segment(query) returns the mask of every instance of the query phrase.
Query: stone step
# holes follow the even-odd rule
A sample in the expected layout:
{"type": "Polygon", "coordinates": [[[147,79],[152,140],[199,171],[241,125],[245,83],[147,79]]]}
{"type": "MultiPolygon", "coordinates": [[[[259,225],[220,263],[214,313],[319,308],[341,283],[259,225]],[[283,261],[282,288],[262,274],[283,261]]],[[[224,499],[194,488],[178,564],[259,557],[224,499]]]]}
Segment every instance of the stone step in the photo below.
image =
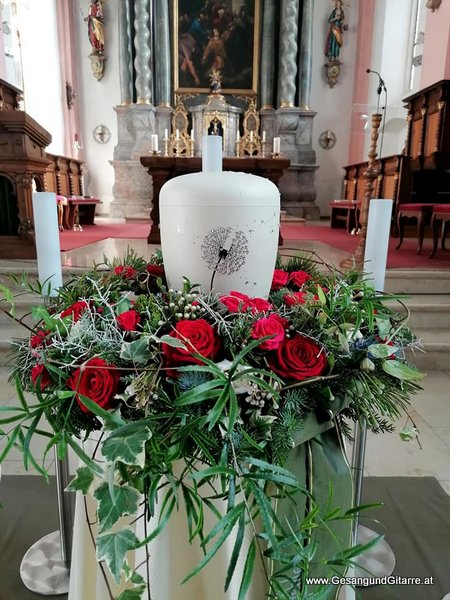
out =
{"type": "MultiPolygon", "coordinates": [[[[408,295],[399,299],[405,304],[410,311],[410,314],[408,323],[412,330],[428,328],[435,328],[440,327],[444,329],[450,329],[450,294],[418,294],[408,295]]],[[[394,310],[402,312],[405,308],[397,301],[388,301],[387,304],[394,310]]]]}
{"type": "Polygon", "coordinates": [[[450,363],[450,334],[448,330],[431,328],[425,329],[415,329],[414,332],[418,339],[421,340],[423,351],[417,350],[409,355],[410,361],[421,370],[425,372],[432,370],[448,370],[450,363]]]}
{"type": "Polygon", "coordinates": [[[385,291],[389,293],[424,294],[450,294],[450,269],[413,269],[390,269],[386,272],[385,291]]]}

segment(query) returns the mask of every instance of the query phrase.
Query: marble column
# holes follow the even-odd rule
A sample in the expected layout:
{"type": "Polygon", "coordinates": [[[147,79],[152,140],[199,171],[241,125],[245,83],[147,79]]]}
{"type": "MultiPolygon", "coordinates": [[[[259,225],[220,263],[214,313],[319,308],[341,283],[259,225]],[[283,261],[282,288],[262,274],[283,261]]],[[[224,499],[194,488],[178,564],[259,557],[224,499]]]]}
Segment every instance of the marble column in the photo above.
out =
{"type": "Polygon", "coordinates": [[[261,68],[260,69],[260,104],[262,109],[268,109],[273,108],[274,82],[275,58],[274,47],[275,49],[275,0],[264,0],[264,7],[262,33],[261,68]]]}
{"type": "Polygon", "coordinates": [[[169,21],[169,9],[168,0],[154,0],[154,14],[155,30],[154,51],[157,58],[155,61],[155,102],[158,106],[169,107],[171,103],[171,58],[169,21]]]}
{"type": "Polygon", "coordinates": [[[121,105],[128,105],[132,102],[133,94],[132,69],[132,56],[130,10],[129,0],[119,0],[118,12],[119,24],[119,73],[121,101],[121,105]]]}
{"type": "Polygon", "coordinates": [[[310,110],[310,101],[312,70],[313,18],[314,4],[314,0],[303,0],[302,11],[300,44],[299,67],[298,87],[299,93],[299,106],[304,110],[310,110]]]}
{"type": "Polygon", "coordinates": [[[278,106],[282,108],[287,108],[294,107],[296,95],[297,58],[298,46],[298,39],[299,0],[281,0],[280,29],[279,60],[278,91],[278,106]]]}
{"type": "Polygon", "coordinates": [[[135,0],[134,6],[135,10],[134,28],[135,32],[134,38],[135,54],[136,54],[134,64],[136,72],[136,76],[135,85],[137,93],[137,104],[150,104],[152,101],[152,73],[150,67],[151,56],[150,37],[150,22],[149,5],[148,0],[135,0]]]}

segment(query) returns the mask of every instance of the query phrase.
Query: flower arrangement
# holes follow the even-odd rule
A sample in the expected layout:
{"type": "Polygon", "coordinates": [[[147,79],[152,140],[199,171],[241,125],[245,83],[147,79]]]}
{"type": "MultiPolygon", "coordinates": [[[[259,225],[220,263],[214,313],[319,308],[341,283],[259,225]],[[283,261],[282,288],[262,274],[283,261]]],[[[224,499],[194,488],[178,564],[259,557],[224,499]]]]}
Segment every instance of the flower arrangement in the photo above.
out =
{"type": "Polygon", "coordinates": [[[62,458],[70,446],[83,461],[69,489],[93,494],[98,503],[97,558],[106,562],[117,583],[124,575],[130,585],[119,595],[120,600],[140,598],[147,584],[128,567],[126,554],[159,536],[180,502],[185,504],[189,542],[198,541],[205,556],[185,580],[197,574],[236,532],[224,589],[229,587],[246,536],[250,536],[237,599],[244,600],[251,584],[255,562],[261,558],[267,582],[267,598],[315,598],[305,578],[313,572],[329,574],[344,567],[356,551],[330,533],[353,515],[355,510],[330,495],[319,502],[292,456],[292,451],[321,436],[321,445],[327,444],[326,433],[350,434],[349,422],[363,419],[374,432],[392,431],[395,419],[408,407],[408,397],[419,389],[420,372],[406,360],[406,350],[416,345],[404,312],[393,311],[356,271],[343,274],[322,267],[305,255],[277,261],[270,298],[254,298],[231,290],[227,296],[204,292],[186,280],[182,290],[167,289],[161,253],[155,253],[148,262],[131,251],[121,260],[107,261],[63,286],[51,306],[39,306],[32,313],[37,322],[30,339],[16,341],[10,378],[16,382],[20,401],[14,416],[0,422],[7,441],[1,460],[14,445],[23,451],[24,461],[45,475],[44,458],[31,456],[29,439],[38,432],[48,437],[47,453],[54,445],[62,458]],[[121,516],[138,514],[142,496],[151,532],[142,540],[130,528],[111,530],[121,516]],[[94,429],[100,431],[95,456],[88,455],[82,443],[94,429]],[[215,515],[216,525],[205,531],[205,512],[215,515]],[[46,417],[52,433],[41,432],[38,424],[46,417]],[[31,392],[38,400],[31,405],[22,391],[31,392]],[[214,502],[224,500],[225,511],[218,512],[214,502]],[[328,543],[315,534],[320,531],[328,536],[328,543]]]}

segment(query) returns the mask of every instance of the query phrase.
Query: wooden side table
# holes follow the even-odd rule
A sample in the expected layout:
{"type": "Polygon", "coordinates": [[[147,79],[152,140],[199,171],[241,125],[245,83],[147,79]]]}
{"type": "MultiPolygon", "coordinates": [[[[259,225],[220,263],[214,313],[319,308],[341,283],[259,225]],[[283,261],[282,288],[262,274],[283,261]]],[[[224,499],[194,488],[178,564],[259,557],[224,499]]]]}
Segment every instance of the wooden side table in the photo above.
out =
{"type": "Polygon", "coordinates": [[[442,226],[441,233],[441,248],[445,251],[445,242],[450,223],[450,204],[437,204],[432,207],[433,208],[431,220],[431,227],[433,235],[433,247],[429,257],[433,258],[437,251],[439,235],[439,227],[442,226]]]}
{"type": "Polygon", "coordinates": [[[405,219],[411,219],[413,218],[417,220],[418,241],[417,254],[421,253],[423,243],[426,221],[431,215],[433,208],[433,204],[419,203],[405,203],[399,205],[397,216],[397,226],[399,234],[399,242],[396,248],[398,251],[402,244],[404,236],[404,223],[405,219]]]}

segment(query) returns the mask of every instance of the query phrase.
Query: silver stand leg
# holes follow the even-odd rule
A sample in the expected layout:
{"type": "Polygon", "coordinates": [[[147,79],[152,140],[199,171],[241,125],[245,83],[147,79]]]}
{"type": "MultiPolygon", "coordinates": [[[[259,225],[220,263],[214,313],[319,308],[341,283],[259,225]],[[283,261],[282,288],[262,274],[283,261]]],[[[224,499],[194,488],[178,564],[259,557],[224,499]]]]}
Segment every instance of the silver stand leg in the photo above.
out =
{"type": "Polygon", "coordinates": [[[59,522],[60,530],[46,535],[31,546],[22,559],[20,570],[20,575],[23,583],[31,591],[41,595],[58,595],[67,594],[69,590],[69,581],[72,538],[71,505],[71,496],[63,491],[69,483],[69,475],[68,456],[63,460],[58,459],[55,451],[56,463],[56,476],[59,522]]]}
{"type": "MultiPolygon", "coordinates": [[[[382,540],[373,547],[355,558],[358,565],[355,569],[354,577],[380,577],[392,575],[395,565],[395,555],[386,540],[382,540]]],[[[355,440],[353,448],[352,461],[352,467],[354,474],[354,505],[357,506],[361,504],[367,432],[366,422],[362,420],[355,424],[355,440]]],[[[375,532],[359,524],[359,515],[356,515],[353,522],[352,537],[352,541],[353,545],[367,543],[378,536],[375,532]]]]}

